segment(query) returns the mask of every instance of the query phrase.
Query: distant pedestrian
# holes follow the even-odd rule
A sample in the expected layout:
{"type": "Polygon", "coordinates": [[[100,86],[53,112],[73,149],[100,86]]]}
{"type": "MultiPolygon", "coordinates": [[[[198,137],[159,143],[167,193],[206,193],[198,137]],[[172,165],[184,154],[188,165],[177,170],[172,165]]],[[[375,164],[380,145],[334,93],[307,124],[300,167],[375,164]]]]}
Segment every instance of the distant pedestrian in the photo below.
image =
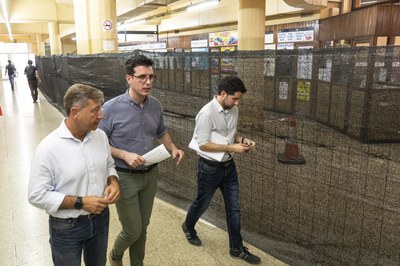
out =
{"type": "Polygon", "coordinates": [[[28,81],[29,87],[31,91],[31,95],[33,100],[33,103],[37,103],[38,95],[38,90],[37,88],[41,81],[38,74],[38,70],[36,66],[32,65],[33,64],[32,60],[28,60],[28,66],[25,68],[24,73],[26,76],[28,81]]]}
{"type": "Polygon", "coordinates": [[[10,84],[11,84],[11,88],[14,92],[14,79],[16,76],[17,72],[15,66],[10,59],[9,61],[8,59],[8,65],[6,65],[5,75],[7,75],[8,73],[10,84]]]}

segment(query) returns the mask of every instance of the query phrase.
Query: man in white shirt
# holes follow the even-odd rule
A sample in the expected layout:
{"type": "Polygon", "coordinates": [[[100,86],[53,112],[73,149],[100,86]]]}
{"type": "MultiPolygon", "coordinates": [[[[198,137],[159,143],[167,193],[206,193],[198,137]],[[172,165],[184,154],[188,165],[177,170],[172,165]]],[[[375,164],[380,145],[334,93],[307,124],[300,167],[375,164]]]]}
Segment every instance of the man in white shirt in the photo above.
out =
{"type": "Polygon", "coordinates": [[[232,157],[233,153],[245,153],[255,149],[256,143],[251,139],[241,136],[237,131],[237,126],[239,111],[237,107],[246,91],[244,84],[238,77],[230,76],[222,79],[219,85],[218,94],[207,104],[200,110],[196,117],[196,123],[194,131],[193,139],[198,145],[200,149],[198,163],[197,179],[198,185],[197,196],[190,207],[185,220],[182,225],[182,229],[189,243],[196,246],[200,246],[202,244],[200,239],[197,235],[195,228],[196,223],[208,207],[216,190],[220,189],[224,199],[226,212],[227,225],[229,237],[229,241],[230,255],[252,264],[259,264],[261,261],[259,257],[249,252],[247,248],[243,246],[240,221],[239,190],[239,182],[235,163],[232,157]],[[216,133],[226,138],[227,144],[213,142],[211,134],[216,133]],[[220,162],[207,154],[224,152],[220,162]]]}
{"type": "Polygon", "coordinates": [[[116,202],[120,195],[120,188],[117,174],[111,154],[107,136],[102,130],[97,129],[98,123],[103,117],[101,110],[101,105],[104,101],[103,92],[91,86],[80,84],[75,84],[68,89],[64,98],[64,105],[67,115],[59,127],[49,134],[38,146],[33,157],[29,180],[28,197],[31,204],[46,211],[49,215],[50,243],[54,265],[63,265],[76,266],[81,265],[82,249],[84,254],[85,265],[105,265],[108,239],[109,217],[108,205],[116,202]]]}

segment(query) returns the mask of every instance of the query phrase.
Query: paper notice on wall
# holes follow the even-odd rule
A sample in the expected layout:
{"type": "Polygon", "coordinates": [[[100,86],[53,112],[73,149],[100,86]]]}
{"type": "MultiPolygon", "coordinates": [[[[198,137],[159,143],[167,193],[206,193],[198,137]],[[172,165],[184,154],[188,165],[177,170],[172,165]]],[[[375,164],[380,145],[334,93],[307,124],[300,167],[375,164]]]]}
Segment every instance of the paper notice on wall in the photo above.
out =
{"type": "Polygon", "coordinates": [[[114,41],[112,40],[104,40],[103,43],[103,50],[106,51],[111,51],[115,50],[115,48],[114,41]]]}
{"type": "Polygon", "coordinates": [[[279,99],[283,100],[287,100],[288,98],[288,83],[286,82],[280,82],[279,85],[279,99]]]}

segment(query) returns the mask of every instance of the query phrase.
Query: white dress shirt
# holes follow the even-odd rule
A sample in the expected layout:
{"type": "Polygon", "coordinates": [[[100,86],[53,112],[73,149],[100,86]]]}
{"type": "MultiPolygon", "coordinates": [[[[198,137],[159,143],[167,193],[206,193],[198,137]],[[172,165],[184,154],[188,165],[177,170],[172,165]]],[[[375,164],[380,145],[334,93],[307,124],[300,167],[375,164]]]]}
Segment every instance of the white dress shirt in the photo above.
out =
{"type": "MultiPolygon", "coordinates": [[[[210,140],[211,132],[214,131],[223,136],[229,139],[228,144],[233,144],[234,140],[237,130],[237,126],[239,111],[237,106],[224,110],[223,108],[217,100],[215,96],[211,101],[204,106],[203,107],[196,116],[196,123],[193,137],[198,143],[199,147],[209,142],[210,140]]],[[[231,158],[230,154],[225,152],[225,154],[222,161],[225,161],[231,158]]],[[[204,155],[200,155],[208,159],[213,160],[211,157],[204,155]]]]}
{"type": "Polygon", "coordinates": [[[108,177],[113,175],[118,177],[111,154],[108,139],[104,132],[99,129],[87,133],[83,141],[75,138],[67,128],[64,120],[61,125],[46,137],[42,141],[37,147],[32,160],[28,191],[28,199],[31,204],[46,211],[50,215],[60,218],[73,218],[89,213],[83,210],[67,209],[59,210],[60,205],[66,195],[87,196],[98,196],[103,197],[107,182],[108,177]]]}

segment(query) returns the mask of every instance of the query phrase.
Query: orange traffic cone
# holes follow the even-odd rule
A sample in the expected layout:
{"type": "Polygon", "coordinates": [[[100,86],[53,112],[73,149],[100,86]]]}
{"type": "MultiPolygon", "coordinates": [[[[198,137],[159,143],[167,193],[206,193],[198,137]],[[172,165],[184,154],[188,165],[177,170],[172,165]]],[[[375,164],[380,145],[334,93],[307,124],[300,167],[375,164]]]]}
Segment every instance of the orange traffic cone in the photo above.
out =
{"type": "Polygon", "coordinates": [[[283,154],[279,154],[278,157],[278,161],[285,164],[305,164],[305,159],[300,153],[298,145],[295,141],[296,138],[297,140],[296,118],[295,116],[291,116],[289,119],[289,131],[287,143],[285,144],[285,148],[283,154]]]}

